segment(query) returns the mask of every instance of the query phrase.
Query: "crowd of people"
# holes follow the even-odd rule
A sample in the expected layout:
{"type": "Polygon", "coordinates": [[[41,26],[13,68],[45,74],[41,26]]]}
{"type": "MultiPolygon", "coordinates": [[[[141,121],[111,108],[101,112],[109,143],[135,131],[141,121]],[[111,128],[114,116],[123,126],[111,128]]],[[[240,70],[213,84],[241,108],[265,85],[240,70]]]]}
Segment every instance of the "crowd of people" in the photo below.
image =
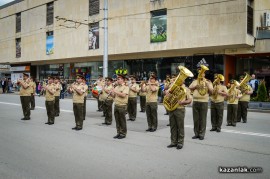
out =
{"type": "MultiPolygon", "coordinates": [[[[229,89],[224,84],[224,76],[221,74],[216,74],[213,82],[205,78],[205,72],[207,69],[202,65],[198,72],[198,77],[189,86],[185,86],[184,69],[187,71],[186,67],[181,67],[178,75],[167,76],[162,92],[165,101],[164,106],[169,116],[169,123],[171,134],[171,143],[166,147],[181,149],[184,144],[184,139],[185,135],[184,130],[185,106],[192,103],[192,110],[194,126],[194,135],[192,139],[204,140],[206,132],[206,122],[208,110],[208,102],[211,101],[211,123],[212,127],[211,131],[221,132],[221,127],[223,122],[224,102],[227,99],[227,126],[231,126],[236,127],[237,122],[247,123],[247,110],[250,97],[253,93],[253,89],[242,75],[239,82],[236,80],[231,80],[229,89]]],[[[126,121],[129,120],[135,122],[137,117],[137,97],[140,96],[140,112],[146,113],[147,125],[146,132],[155,132],[158,128],[158,92],[160,88],[160,84],[155,74],[151,73],[147,80],[143,80],[138,84],[134,75],[117,74],[116,80],[110,77],[104,78],[100,75],[91,90],[97,99],[98,105],[98,111],[103,112],[104,120],[103,125],[111,125],[114,117],[116,124],[116,134],[113,138],[118,139],[122,139],[126,137],[127,133],[127,126],[126,121]],[[114,104],[114,111],[112,110],[114,104]]],[[[62,91],[66,91],[73,95],[73,108],[75,120],[75,125],[72,129],[78,131],[83,129],[83,124],[86,114],[86,99],[89,89],[84,76],[80,74],[76,75],[76,81],[64,87],[59,77],[49,76],[47,82],[40,87],[35,84],[28,74],[24,74],[23,80],[17,81],[20,88],[20,95],[24,118],[21,120],[30,120],[30,110],[35,108],[33,100],[35,89],[38,89],[37,94],[44,90],[48,120],[45,124],[53,125],[56,117],[60,116],[59,101],[62,91]]],[[[193,76],[191,71],[189,75],[193,76]]]]}

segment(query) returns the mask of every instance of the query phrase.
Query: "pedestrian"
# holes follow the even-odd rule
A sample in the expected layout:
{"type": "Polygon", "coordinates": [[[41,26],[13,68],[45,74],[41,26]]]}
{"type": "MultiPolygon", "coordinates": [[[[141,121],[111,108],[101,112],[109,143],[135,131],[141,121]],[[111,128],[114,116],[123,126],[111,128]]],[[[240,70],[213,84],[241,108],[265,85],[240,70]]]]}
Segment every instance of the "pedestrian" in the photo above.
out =
{"type": "Polygon", "coordinates": [[[44,124],[53,125],[55,121],[55,104],[54,106],[55,100],[55,95],[56,91],[54,81],[54,77],[52,76],[48,76],[48,84],[45,86],[44,90],[46,90],[45,97],[45,103],[48,119],[48,121],[44,124]]]}
{"type": "Polygon", "coordinates": [[[6,78],[3,78],[1,81],[2,91],[3,95],[5,92],[5,90],[7,85],[6,78]]]}
{"type": "Polygon", "coordinates": [[[125,138],[127,134],[126,117],[125,117],[127,109],[128,99],[129,90],[128,86],[125,85],[125,78],[127,78],[123,75],[119,74],[117,77],[117,83],[118,85],[114,88],[112,92],[112,96],[114,97],[115,106],[114,107],[114,114],[116,123],[117,135],[113,138],[121,139],[125,138]]]}
{"type": "Polygon", "coordinates": [[[148,126],[148,129],[145,131],[154,132],[157,130],[158,122],[157,112],[158,104],[157,106],[158,93],[159,85],[156,80],[157,80],[157,77],[155,75],[151,75],[149,79],[148,83],[145,88],[144,88],[141,90],[146,92],[146,114],[148,126]]]}
{"type": "Polygon", "coordinates": [[[27,73],[23,73],[23,79],[18,80],[18,82],[17,82],[20,87],[20,97],[23,113],[24,117],[20,120],[30,120],[30,114],[31,116],[30,108],[30,104],[32,88],[31,89],[29,75],[27,73]]]}
{"type": "Polygon", "coordinates": [[[256,79],[255,74],[252,74],[251,77],[251,81],[250,79],[249,83],[252,88],[253,92],[251,96],[252,97],[256,97],[257,96],[257,92],[259,84],[259,81],[256,79]]]}
{"type": "Polygon", "coordinates": [[[136,82],[136,77],[133,75],[128,76],[130,77],[129,91],[128,102],[128,109],[127,107],[129,118],[128,120],[133,121],[137,120],[136,119],[137,111],[137,94],[139,91],[139,86],[136,82]]]}
{"type": "Polygon", "coordinates": [[[60,95],[61,87],[62,87],[61,85],[59,76],[55,76],[54,79],[53,84],[54,82],[55,90],[54,97],[55,95],[54,107],[55,117],[58,117],[60,114],[60,101],[59,103],[60,95]]]}
{"type": "Polygon", "coordinates": [[[84,103],[85,91],[88,91],[83,82],[85,76],[78,74],[76,76],[76,82],[71,85],[69,89],[68,89],[70,93],[73,93],[73,108],[75,119],[76,126],[72,128],[74,130],[79,131],[77,130],[82,130],[83,126],[84,112],[84,103]]]}

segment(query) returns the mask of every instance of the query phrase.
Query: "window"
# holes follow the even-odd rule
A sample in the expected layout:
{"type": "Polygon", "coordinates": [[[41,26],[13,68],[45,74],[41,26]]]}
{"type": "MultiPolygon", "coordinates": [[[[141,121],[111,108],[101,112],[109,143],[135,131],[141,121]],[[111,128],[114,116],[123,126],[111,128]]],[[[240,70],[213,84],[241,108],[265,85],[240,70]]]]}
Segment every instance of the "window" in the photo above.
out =
{"type": "Polygon", "coordinates": [[[96,15],[94,14],[99,14],[100,6],[99,0],[89,0],[89,16],[96,15]]]}
{"type": "Polygon", "coordinates": [[[163,10],[152,11],[151,14],[151,20],[150,25],[151,23],[150,36],[150,42],[153,43],[158,42],[162,42],[166,41],[167,35],[167,10],[165,9],[161,9],[163,10]]]}
{"type": "Polygon", "coordinates": [[[20,58],[21,56],[21,38],[17,38],[16,41],[16,58],[20,58]]]}
{"type": "Polygon", "coordinates": [[[52,2],[50,3],[48,3],[47,6],[47,25],[52,25],[54,20],[54,3],[52,2]]]}
{"type": "Polygon", "coordinates": [[[252,8],[253,1],[249,0],[248,0],[247,11],[247,32],[248,34],[253,35],[253,6],[252,8]]]}
{"type": "Polygon", "coordinates": [[[99,24],[98,22],[96,23],[91,23],[89,26],[89,50],[92,49],[98,49],[99,47],[99,24]]]}
{"type": "Polygon", "coordinates": [[[50,31],[46,33],[46,54],[49,55],[54,53],[54,40],[53,31],[50,31]]]}
{"type": "Polygon", "coordinates": [[[21,13],[17,13],[16,16],[16,33],[21,32],[21,13]]]}

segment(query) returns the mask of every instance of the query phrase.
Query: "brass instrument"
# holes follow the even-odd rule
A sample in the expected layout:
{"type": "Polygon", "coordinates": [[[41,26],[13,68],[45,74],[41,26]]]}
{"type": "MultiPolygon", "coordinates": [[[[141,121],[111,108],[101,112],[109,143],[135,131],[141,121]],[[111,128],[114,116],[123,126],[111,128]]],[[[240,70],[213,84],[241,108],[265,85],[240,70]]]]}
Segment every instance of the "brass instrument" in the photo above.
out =
{"type": "Polygon", "coordinates": [[[240,90],[242,93],[243,95],[247,90],[248,92],[248,87],[247,83],[251,78],[251,77],[247,72],[244,78],[240,83],[240,90]]]}
{"type": "Polygon", "coordinates": [[[228,91],[228,99],[227,99],[230,103],[234,103],[236,99],[237,94],[236,93],[236,87],[240,85],[239,84],[235,79],[233,85],[231,85],[230,89],[228,91]]]}
{"type": "Polygon", "coordinates": [[[213,99],[217,99],[219,89],[218,86],[220,83],[220,81],[224,81],[224,76],[220,74],[219,73],[213,83],[214,88],[213,91],[213,96],[212,94],[213,99]]]}
{"type": "Polygon", "coordinates": [[[172,111],[176,109],[179,106],[178,101],[182,101],[185,97],[186,93],[186,89],[182,87],[182,85],[187,77],[192,77],[194,76],[192,72],[183,66],[178,66],[180,72],[176,79],[169,89],[168,90],[169,96],[168,94],[164,96],[164,98],[163,102],[164,106],[168,111],[172,111]]]}
{"type": "Polygon", "coordinates": [[[201,69],[199,70],[198,79],[197,77],[198,83],[198,89],[197,89],[200,95],[202,96],[206,95],[207,91],[207,89],[205,83],[205,78],[202,76],[205,72],[206,71],[210,69],[204,65],[201,65],[201,69]]]}

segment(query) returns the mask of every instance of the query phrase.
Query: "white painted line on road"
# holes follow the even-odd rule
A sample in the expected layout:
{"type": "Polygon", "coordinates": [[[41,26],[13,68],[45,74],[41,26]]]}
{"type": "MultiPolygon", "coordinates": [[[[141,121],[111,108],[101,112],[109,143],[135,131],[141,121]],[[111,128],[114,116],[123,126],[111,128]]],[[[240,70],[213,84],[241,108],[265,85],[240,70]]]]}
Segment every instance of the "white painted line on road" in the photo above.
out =
{"type": "MultiPolygon", "coordinates": [[[[269,137],[270,139],[270,134],[256,133],[243,131],[239,131],[226,129],[222,129],[222,132],[232,133],[236,134],[249,135],[254,136],[265,137],[269,137]]],[[[0,104],[4,104],[17,106],[21,106],[21,104],[13,103],[4,102],[0,102],[0,104]]],[[[67,110],[61,109],[60,111],[64,112],[73,113],[73,111],[71,110],[67,110]]],[[[192,128],[193,130],[194,126],[190,125],[185,125],[186,128],[192,128]]],[[[36,108],[45,109],[47,108],[44,107],[36,106],[36,108]]]]}
{"type": "MultiPolygon", "coordinates": [[[[255,136],[266,137],[270,137],[270,134],[256,133],[243,131],[239,131],[226,129],[222,129],[222,132],[232,133],[236,134],[249,135],[255,136]]],[[[191,125],[185,125],[186,128],[193,128],[191,129],[195,128],[191,125]]]]}

